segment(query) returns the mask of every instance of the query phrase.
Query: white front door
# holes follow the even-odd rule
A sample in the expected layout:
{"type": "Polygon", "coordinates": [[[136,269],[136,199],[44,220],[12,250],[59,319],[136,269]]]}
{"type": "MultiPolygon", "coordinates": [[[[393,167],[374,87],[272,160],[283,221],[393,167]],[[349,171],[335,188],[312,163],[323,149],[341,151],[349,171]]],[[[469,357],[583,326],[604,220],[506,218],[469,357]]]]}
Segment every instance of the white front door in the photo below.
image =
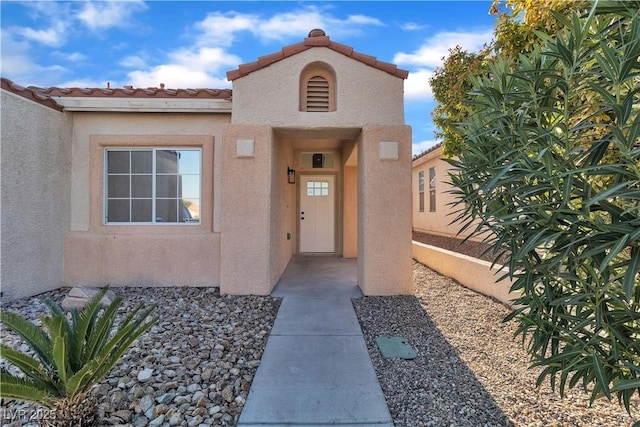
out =
{"type": "Polygon", "coordinates": [[[300,253],[331,253],[335,252],[334,236],[335,216],[335,195],[334,176],[302,176],[300,188],[300,209],[299,214],[300,228],[300,253]]]}

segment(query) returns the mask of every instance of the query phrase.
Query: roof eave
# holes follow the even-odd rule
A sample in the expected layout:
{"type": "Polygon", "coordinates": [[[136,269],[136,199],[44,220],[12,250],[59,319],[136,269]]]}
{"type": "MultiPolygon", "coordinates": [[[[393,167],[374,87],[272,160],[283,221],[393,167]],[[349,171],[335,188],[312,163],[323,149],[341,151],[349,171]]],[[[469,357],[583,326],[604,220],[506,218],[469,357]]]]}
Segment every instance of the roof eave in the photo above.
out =
{"type": "Polygon", "coordinates": [[[65,111],[80,112],[163,112],[204,113],[215,113],[230,114],[232,109],[232,103],[230,99],[166,98],[123,98],[99,97],[93,96],[89,97],[83,96],[76,97],[70,96],[52,96],[56,103],[62,106],[65,111]]]}

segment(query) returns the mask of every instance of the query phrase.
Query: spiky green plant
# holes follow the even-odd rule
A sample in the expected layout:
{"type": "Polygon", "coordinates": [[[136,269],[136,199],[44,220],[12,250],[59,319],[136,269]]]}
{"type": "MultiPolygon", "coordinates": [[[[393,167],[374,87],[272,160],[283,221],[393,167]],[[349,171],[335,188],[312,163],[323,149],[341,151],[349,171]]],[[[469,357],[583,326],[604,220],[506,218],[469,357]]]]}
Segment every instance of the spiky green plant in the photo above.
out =
{"type": "Polygon", "coordinates": [[[533,358],[533,365],[541,368],[538,385],[546,380],[563,395],[568,388],[580,385],[591,392],[591,399],[616,396],[629,412],[632,396],[640,394],[640,61],[640,10],[635,2],[596,2],[589,16],[557,16],[566,29],[554,35],[539,34],[547,43],[526,55],[521,55],[517,64],[499,56],[491,66],[490,76],[476,79],[468,102],[473,112],[460,125],[466,139],[458,159],[452,160],[451,180],[457,200],[458,218],[464,229],[489,237],[497,256],[507,253],[510,257],[506,274],[514,280],[512,290],[521,296],[515,301],[518,307],[509,317],[519,322],[518,331],[533,358]]]}
{"type": "Polygon", "coordinates": [[[45,302],[52,313],[41,318],[43,328],[38,327],[20,315],[4,311],[0,312],[0,322],[9,329],[18,334],[33,351],[34,356],[20,352],[4,344],[0,344],[1,357],[19,369],[23,375],[16,376],[3,369],[0,373],[0,395],[6,399],[15,399],[32,402],[55,411],[56,416],[50,417],[49,425],[66,426],[88,426],[97,424],[97,406],[89,394],[92,387],[105,377],[129,347],[156,322],[157,318],[150,317],[155,307],[147,308],[141,303],[120,323],[116,324],[117,313],[123,299],[119,296],[105,309],[101,311],[101,301],[108,289],[99,291],[81,310],[74,309],[67,313],[52,301],[45,302]]]}

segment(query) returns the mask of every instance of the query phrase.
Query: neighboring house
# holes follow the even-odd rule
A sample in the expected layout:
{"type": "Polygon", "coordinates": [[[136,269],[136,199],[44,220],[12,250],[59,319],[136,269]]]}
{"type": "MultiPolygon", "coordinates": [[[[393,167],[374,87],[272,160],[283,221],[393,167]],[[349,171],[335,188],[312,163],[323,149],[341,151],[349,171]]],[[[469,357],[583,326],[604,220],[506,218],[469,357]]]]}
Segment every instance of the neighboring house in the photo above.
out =
{"type": "Polygon", "coordinates": [[[269,294],[293,255],[308,254],[357,258],[359,284],[365,295],[411,294],[411,129],[404,123],[403,86],[407,72],[333,41],[320,30],[313,30],[305,40],[227,73],[234,90],[189,90],[116,88],[95,89],[23,88],[3,78],[1,94],[1,279],[3,298],[11,299],[65,286],[219,286],[224,294],[269,294]]]}
{"type": "MultiPolygon", "coordinates": [[[[447,161],[442,153],[442,145],[438,144],[413,158],[412,165],[412,222],[414,231],[454,238],[466,237],[468,233],[460,233],[461,223],[452,223],[456,216],[454,212],[460,208],[453,207],[452,203],[456,200],[450,191],[455,189],[449,182],[448,172],[453,168],[447,161]]],[[[482,240],[476,237],[471,240],[482,240]]]]}

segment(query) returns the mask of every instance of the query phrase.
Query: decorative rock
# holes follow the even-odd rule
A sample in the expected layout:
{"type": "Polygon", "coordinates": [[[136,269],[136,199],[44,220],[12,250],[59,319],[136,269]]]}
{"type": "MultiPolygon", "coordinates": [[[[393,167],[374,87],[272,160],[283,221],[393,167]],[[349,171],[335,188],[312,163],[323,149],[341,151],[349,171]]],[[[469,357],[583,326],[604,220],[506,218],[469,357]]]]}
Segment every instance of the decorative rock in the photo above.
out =
{"type": "MultiPolygon", "coordinates": [[[[100,291],[100,288],[78,287],[74,287],[69,292],[69,293],[62,302],[61,305],[64,310],[70,310],[74,308],[82,309],[89,300],[100,291]]],[[[109,290],[101,300],[101,305],[106,306],[110,305],[115,300],[116,296],[112,290],[109,290]]]]}
{"type": "Polygon", "coordinates": [[[164,423],[165,419],[165,415],[159,415],[159,416],[153,419],[148,425],[148,427],[159,427],[164,423]]]}
{"type": "MultiPolygon", "coordinates": [[[[161,288],[118,288],[117,292],[124,297],[120,315],[127,315],[141,302],[157,305],[156,314],[160,320],[147,334],[142,335],[122,357],[109,374],[92,391],[100,406],[100,426],[137,427],[162,427],[171,425],[209,427],[213,426],[230,427],[236,424],[241,409],[233,400],[239,394],[245,396],[256,372],[247,365],[251,361],[258,363],[277,312],[278,300],[269,297],[247,296],[221,296],[216,288],[165,287],[161,288]],[[228,386],[227,392],[232,400],[227,403],[220,392],[228,386]],[[237,375],[232,374],[234,367],[241,373],[237,375]],[[197,345],[193,347],[189,345],[189,339],[197,345]],[[214,350],[217,344],[222,351],[214,350]]],[[[46,308],[44,300],[62,301],[69,293],[67,289],[48,292],[39,296],[1,303],[1,308],[21,313],[28,319],[36,322],[46,308]]],[[[19,338],[8,331],[0,335],[0,342],[24,351],[30,351],[19,338]]],[[[6,410],[31,409],[34,405],[6,402],[6,410]]],[[[10,427],[34,427],[26,419],[10,427]]],[[[5,361],[0,361],[0,367],[5,367],[5,361]]]]}
{"type": "Polygon", "coordinates": [[[137,376],[138,381],[142,383],[148,382],[152,377],[154,370],[149,368],[146,368],[139,372],[137,376]]]}
{"type": "Polygon", "coordinates": [[[142,412],[144,413],[148,411],[153,405],[153,399],[150,395],[145,395],[140,401],[139,405],[142,412]]]}
{"type": "Polygon", "coordinates": [[[176,392],[168,392],[156,398],[156,402],[160,404],[168,404],[172,402],[176,396],[176,392]]]}
{"type": "Polygon", "coordinates": [[[171,426],[179,425],[182,422],[183,418],[182,414],[178,412],[174,412],[170,417],[168,421],[171,426]]]}
{"type": "Polygon", "coordinates": [[[229,403],[233,401],[234,400],[233,389],[231,386],[226,386],[221,392],[221,394],[225,401],[227,401],[229,403]]]}

